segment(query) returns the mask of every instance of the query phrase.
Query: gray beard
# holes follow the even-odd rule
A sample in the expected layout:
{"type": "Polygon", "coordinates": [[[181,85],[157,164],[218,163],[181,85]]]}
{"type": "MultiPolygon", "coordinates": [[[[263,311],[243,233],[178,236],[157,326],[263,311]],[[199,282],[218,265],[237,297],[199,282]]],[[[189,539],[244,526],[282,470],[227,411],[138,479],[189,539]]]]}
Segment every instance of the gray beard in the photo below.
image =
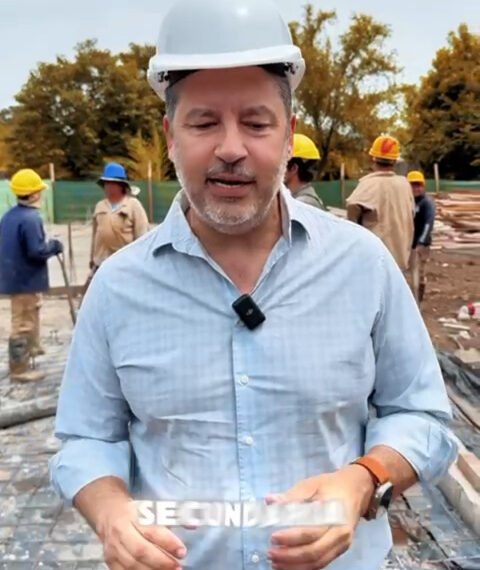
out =
{"type": "Polygon", "coordinates": [[[220,204],[217,206],[207,203],[199,204],[191,197],[195,195],[188,185],[181,167],[178,162],[175,164],[178,178],[192,208],[196,215],[200,220],[211,228],[220,233],[231,235],[235,235],[245,233],[261,225],[268,215],[283,183],[288,159],[287,149],[285,149],[284,155],[274,178],[272,185],[274,189],[270,198],[266,204],[253,203],[239,215],[225,214],[225,207],[220,204]]]}

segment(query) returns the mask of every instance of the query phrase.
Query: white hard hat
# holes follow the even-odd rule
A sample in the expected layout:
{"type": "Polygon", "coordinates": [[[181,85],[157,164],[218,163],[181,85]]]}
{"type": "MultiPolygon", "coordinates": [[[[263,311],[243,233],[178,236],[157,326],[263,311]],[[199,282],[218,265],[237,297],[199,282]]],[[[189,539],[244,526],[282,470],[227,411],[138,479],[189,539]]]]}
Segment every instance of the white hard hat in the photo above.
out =
{"type": "Polygon", "coordinates": [[[275,64],[285,64],[285,74],[294,92],[304,74],[305,64],[299,48],[293,44],[288,25],[283,19],[275,3],[271,0],[177,0],[166,14],[161,25],[156,55],[150,59],[148,73],[149,83],[162,99],[169,84],[169,72],[178,71],[228,68],[275,64]]]}

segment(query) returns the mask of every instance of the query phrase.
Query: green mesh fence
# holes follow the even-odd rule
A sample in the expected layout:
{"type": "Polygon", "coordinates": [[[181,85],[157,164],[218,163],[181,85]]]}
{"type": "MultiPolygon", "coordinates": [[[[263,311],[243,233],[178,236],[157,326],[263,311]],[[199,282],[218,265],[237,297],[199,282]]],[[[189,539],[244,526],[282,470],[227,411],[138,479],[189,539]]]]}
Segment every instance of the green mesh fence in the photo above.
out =
{"type": "MultiPolygon", "coordinates": [[[[51,187],[44,192],[44,203],[42,209],[42,214],[46,222],[65,223],[76,221],[86,222],[91,218],[96,203],[104,197],[102,189],[93,181],[57,181],[54,186],[53,193],[51,187]]],[[[178,181],[158,182],[152,182],[152,212],[150,212],[150,203],[148,189],[148,183],[144,181],[135,181],[131,184],[142,188],[138,198],[142,203],[148,215],[156,224],[163,220],[175,194],[179,189],[178,181]]],[[[332,207],[343,207],[341,181],[336,181],[314,182],[315,189],[326,205],[332,207]]],[[[449,181],[441,180],[440,185],[440,192],[450,192],[460,190],[475,190],[480,191],[480,181],[467,182],[463,181],[449,181]]],[[[0,181],[0,215],[17,202],[9,189],[7,181],[0,181]]],[[[346,199],[358,184],[357,180],[346,180],[344,193],[346,199]]],[[[427,191],[431,192],[435,191],[435,184],[434,180],[427,180],[427,191]]]]}
{"type": "MultiPolygon", "coordinates": [[[[91,217],[97,202],[105,197],[103,191],[95,182],[89,181],[80,182],[68,181],[60,181],[55,183],[54,192],[54,214],[56,223],[67,223],[71,221],[88,221],[91,217]]],[[[152,182],[152,212],[150,212],[150,203],[148,189],[148,183],[144,181],[132,181],[131,184],[139,187],[141,191],[137,197],[141,202],[149,216],[153,214],[153,220],[156,224],[163,219],[175,194],[179,188],[178,182],[152,182]]]]}
{"type": "MultiPolygon", "coordinates": [[[[9,209],[17,203],[16,196],[11,192],[8,180],[0,180],[0,217],[9,209]]],[[[45,182],[48,187],[42,194],[43,200],[41,211],[42,217],[46,223],[53,223],[54,221],[53,197],[50,183],[46,180],[45,182]]]]}

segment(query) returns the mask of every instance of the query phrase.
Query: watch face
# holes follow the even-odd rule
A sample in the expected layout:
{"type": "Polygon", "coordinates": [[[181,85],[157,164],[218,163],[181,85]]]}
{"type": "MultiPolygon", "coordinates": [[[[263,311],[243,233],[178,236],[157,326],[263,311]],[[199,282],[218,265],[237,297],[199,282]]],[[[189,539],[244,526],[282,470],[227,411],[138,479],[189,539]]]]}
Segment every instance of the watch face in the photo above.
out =
{"type": "Polygon", "coordinates": [[[377,488],[372,503],[369,514],[369,519],[376,519],[384,515],[387,511],[392,499],[393,491],[393,487],[391,483],[387,482],[377,488]]]}
{"type": "Polygon", "coordinates": [[[393,486],[389,483],[388,483],[384,485],[387,487],[383,492],[380,498],[379,507],[385,509],[383,510],[387,510],[390,505],[392,499],[393,491],[393,486]]]}

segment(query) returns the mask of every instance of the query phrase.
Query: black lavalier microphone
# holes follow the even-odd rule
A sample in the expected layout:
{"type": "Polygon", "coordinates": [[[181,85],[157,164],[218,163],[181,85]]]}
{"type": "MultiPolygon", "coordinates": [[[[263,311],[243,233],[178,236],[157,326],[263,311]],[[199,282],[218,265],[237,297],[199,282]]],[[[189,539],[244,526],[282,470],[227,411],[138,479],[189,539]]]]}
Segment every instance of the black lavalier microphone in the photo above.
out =
{"type": "Polygon", "coordinates": [[[232,303],[232,307],[238,315],[242,322],[246,325],[248,329],[252,330],[259,326],[267,318],[253,300],[250,295],[244,294],[232,303]]]}

